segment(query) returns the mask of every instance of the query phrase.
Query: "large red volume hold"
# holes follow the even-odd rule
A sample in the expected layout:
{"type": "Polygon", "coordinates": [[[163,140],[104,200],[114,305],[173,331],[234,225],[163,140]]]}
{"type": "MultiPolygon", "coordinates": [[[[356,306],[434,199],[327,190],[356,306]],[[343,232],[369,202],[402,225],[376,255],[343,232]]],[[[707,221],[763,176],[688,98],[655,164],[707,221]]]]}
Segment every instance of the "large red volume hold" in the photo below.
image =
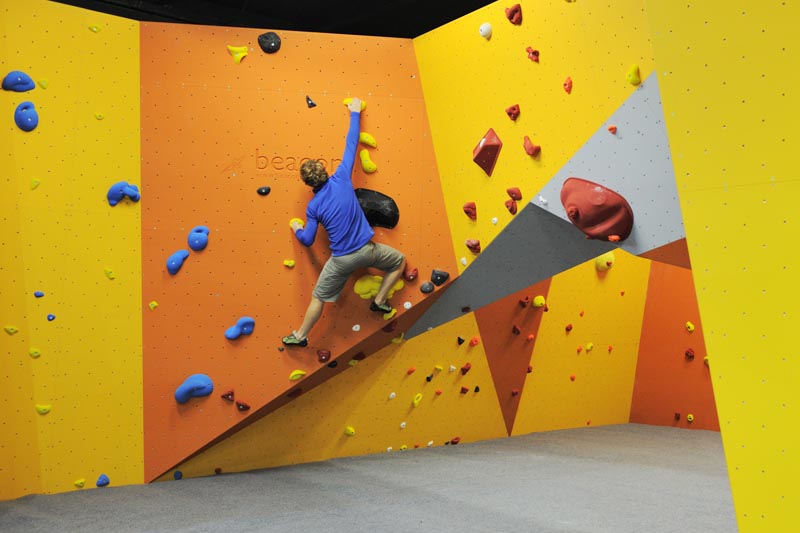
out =
{"type": "Polygon", "coordinates": [[[478,144],[473,151],[473,161],[485,171],[488,176],[491,176],[497,160],[500,150],[502,147],[502,142],[497,136],[493,129],[490,128],[478,144]]]}
{"type": "Polygon", "coordinates": [[[601,185],[581,178],[571,177],[564,182],[561,192],[561,201],[570,220],[577,227],[590,238],[616,242],[626,239],[631,233],[633,226],[633,212],[628,202],[620,194],[601,185]]]}

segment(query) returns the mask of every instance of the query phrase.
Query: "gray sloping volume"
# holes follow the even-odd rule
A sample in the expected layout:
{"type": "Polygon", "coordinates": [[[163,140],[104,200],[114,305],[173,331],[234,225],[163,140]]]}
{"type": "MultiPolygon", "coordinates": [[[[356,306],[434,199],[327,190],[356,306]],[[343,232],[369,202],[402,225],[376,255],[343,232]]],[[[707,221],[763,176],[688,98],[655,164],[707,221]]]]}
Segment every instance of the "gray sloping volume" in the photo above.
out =
{"type": "Polygon", "coordinates": [[[683,224],[656,74],[652,73],[638,88],[530,202],[566,220],[569,220],[560,200],[561,187],[568,177],[579,177],[596,183],[620,193],[631,205],[634,215],[634,225],[630,236],[617,245],[633,255],[639,255],[685,237],[683,224]],[[607,131],[609,125],[616,125],[618,129],[616,136],[607,131]]]}
{"type": "Polygon", "coordinates": [[[515,292],[583,263],[617,247],[614,243],[589,239],[571,223],[535,205],[528,204],[471,264],[467,270],[443,290],[447,291],[439,299],[406,333],[406,338],[413,337],[465,314],[463,308],[467,306],[473,311],[515,292]]]}

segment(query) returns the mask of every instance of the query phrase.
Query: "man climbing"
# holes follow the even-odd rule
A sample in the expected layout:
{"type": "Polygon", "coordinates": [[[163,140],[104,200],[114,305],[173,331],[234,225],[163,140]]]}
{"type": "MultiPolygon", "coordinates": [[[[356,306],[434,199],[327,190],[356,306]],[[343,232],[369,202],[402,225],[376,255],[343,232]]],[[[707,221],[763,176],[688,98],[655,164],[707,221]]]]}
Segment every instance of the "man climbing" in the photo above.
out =
{"type": "Polygon", "coordinates": [[[307,336],[320,317],[326,302],[335,302],[353,272],[359,269],[370,267],[382,270],[385,274],[374,300],[369,306],[372,311],[383,313],[386,319],[393,317],[394,310],[387,300],[388,293],[402,274],[405,263],[404,255],[391,247],[371,241],[374,234],[358,201],[353,188],[352,175],[359,139],[360,128],[361,100],[355,97],[349,104],[350,122],[345,142],[345,150],[341,162],[330,177],[320,160],[305,160],[301,166],[300,172],[302,181],[313,189],[314,196],[308,204],[306,211],[307,224],[296,217],[289,222],[297,239],[308,248],[314,243],[319,223],[325,228],[329,237],[331,255],[321,271],[300,328],[282,339],[284,346],[308,346],[307,336]]]}

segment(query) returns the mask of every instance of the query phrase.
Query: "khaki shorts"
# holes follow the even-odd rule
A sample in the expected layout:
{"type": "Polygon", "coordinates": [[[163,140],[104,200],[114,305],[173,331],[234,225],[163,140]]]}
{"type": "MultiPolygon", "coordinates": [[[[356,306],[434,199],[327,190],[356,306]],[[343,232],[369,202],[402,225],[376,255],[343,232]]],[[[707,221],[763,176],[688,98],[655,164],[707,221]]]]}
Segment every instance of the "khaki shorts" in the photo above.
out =
{"type": "Polygon", "coordinates": [[[403,264],[404,258],[403,254],[389,246],[370,241],[360,249],[347,255],[329,258],[322,270],[312,294],[316,298],[325,302],[335,302],[344,288],[351,274],[358,269],[372,267],[388,272],[392,272],[396,270],[403,264]]]}

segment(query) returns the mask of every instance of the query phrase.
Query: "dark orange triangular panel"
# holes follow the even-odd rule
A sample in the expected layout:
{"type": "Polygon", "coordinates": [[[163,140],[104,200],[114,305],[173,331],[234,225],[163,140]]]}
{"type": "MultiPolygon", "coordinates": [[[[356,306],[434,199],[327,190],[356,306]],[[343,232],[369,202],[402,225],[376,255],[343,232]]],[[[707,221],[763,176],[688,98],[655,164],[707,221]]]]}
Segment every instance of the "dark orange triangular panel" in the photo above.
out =
{"type": "Polygon", "coordinates": [[[686,238],[682,238],[639,255],[651,260],[676,266],[688,269],[691,269],[691,265],[686,238]]]}

